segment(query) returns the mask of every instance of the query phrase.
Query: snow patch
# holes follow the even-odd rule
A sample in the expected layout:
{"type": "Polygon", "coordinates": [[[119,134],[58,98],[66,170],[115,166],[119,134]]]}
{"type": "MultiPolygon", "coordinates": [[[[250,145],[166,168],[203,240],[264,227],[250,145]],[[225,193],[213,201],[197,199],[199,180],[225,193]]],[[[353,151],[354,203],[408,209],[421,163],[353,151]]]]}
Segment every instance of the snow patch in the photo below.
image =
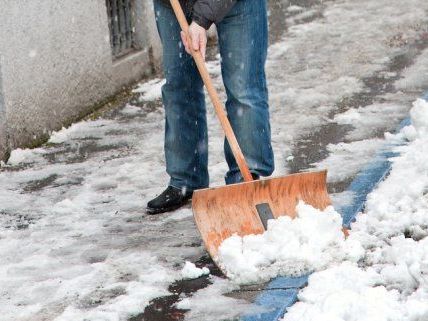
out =
{"type": "Polygon", "coordinates": [[[43,155],[46,151],[47,150],[41,148],[33,149],[23,149],[19,148],[12,151],[10,156],[7,162],[7,165],[16,166],[22,164],[28,164],[36,162],[43,159],[43,155]]]}
{"type": "Polygon", "coordinates": [[[141,108],[140,107],[129,104],[126,104],[126,105],[121,111],[122,114],[129,115],[136,115],[141,112],[141,108]]]}
{"type": "Polygon", "coordinates": [[[166,79],[160,79],[156,78],[146,82],[140,83],[137,88],[135,88],[132,92],[141,94],[140,97],[140,101],[151,101],[159,99],[162,97],[162,90],[161,92],[162,86],[166,83],[166,79]]]}
{"type": "Polygon", "coordinates": [[[49,143],[56,144],[61,144],[69,141],[73,139],[85,139],[94,137],[101,138],[105,136],[103,129],[108,129],[107,125],[112,125],[112,121],[101,119],[91,121],[84,121],[77,123],[71,125],[70,127],[66,128],[63,127],[60,131],[56,131],[52,132],[49,143]]]}
{"type": "Polygon", "coordinates": [[[369,139],[349,143],[329,144],[326,149],[331,153],[328,157],[320,162],[313,164],[317,169],[329,169],[328,182],[339,182],[357,174],[362,167],[372,160],[373,157],[386,142],[382,139],[369,139]]]}
{"type": "Polygon", "coordinates": [[[418,99],[413,103],[413,107],[410,112],[412,124],[416,130],[416,131],[421,138],[428,136],[428,102],[422,99],[418,99]]]}
{"type": "Polygon", "coordinates": [[[52,132],[51,136],[48,143],[59,144],[63,143],[68,140],[69,136],[74,132],[78,132],[77,131],[80,126],[79,122],[78,124],[74,124],[68,128],[63,127],[60,131],[56,131],[52,132]]]}
{"type": "Polygon", "coordinates": [[[209,269],[205,267],[201,268],[197,268],[195,264],[188,261],[186,261],[184,266],[181,272],[181,276],[185,279],[195,279],[205,275],[209,275],[210,273],[209,269]]]}
{"type": "Polygon", "coordinates": [[[345,192],[337,193],[333,193],[329,195],[333,205],[336,210],[340,213],[342,208],[351,204],[352,204],[353,201],[355,197],[355,193],[350,191],[343,191],[345,192]]]}
{"type": "Polygon", "coordinates": [[[397,123],[407,115],[407,108],[405,104],[383,103],[376,103],[368,106],[357,108],[353,108],[341,114],[335,115],[333,121],[342,125],[350,125],[354,127],[352,131],[346,135],[346,139],[351,140],[361,140],[373,136],[373,131],[379,130],[386,126],[397,123]]]}
{"type": "Polygon", "coordinates": [[[196,292],[192,297],[185,298],[176,304],[177,309],[190,310],[185,317],[185,321],[207,321],[232,320],[246,313],[251,313],[254,308],[250,304],[245,301],[222,295],[238,289],[238,287],[227,280],[212,276],[211,279],[213,284],[196,292]]]}
{"type": "Polygon", "coordinates": [[[291,5],[287,7],[287,11],[291,13],[294,13],[303,11],[304,9],[303,7],[296,5],[291,5]]]}
{"type": "Polygon", "coordinates": [[[417,58],[414,64],[405,69],[400,79],[395,82],[395,87],[400,90],[416,90],[414,89],[426,90],[428,87],[428,49],[425,49],[417,58]]]}

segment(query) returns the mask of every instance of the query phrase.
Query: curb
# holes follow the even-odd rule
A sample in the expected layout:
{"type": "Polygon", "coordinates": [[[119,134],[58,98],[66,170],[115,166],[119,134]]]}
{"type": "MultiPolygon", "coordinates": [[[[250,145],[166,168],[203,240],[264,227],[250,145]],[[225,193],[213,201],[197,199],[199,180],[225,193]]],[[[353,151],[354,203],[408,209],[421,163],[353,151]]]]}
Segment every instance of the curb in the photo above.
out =
{"type": "MultiPolygon", "coordinates": [[[[357,175],[349,186],[346,191],[354,194],[353,201],[349,204],[338,209],[338,212],[342,215],[344,227],[350,229],[352,223],[356,221],[356,216],[363,210],[368,196],[389,174],[392,164],[390,158],[400,155],[393,151],[394,148],[405,144],[405,142],[399,142],[397,143],[385,143],[384,145],[376,155],[371,163],[362,169],[357,175]]],[[[254,305],[266,312],[251,315],[241,316],[240,321],[277,321],[287,313],[287,309],[297,302],[299,290],[303,288],[307,285],[310,274],[295,278],[289,277],[278,277],[272,280],[264,289],[255,300],[254,305]]],[[[410,116],[400,123],[395,132],[397,133],[403,128],[411,124],[410,116]]],[[[428,92],[421,97],[428,102],[428,92]]]]}

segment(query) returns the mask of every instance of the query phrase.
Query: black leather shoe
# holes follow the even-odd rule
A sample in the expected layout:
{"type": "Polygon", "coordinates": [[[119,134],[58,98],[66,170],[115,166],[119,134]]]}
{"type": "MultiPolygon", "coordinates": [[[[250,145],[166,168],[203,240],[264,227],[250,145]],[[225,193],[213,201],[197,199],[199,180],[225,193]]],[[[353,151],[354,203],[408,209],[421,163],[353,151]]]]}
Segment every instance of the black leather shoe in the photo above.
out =
{"type": "Polygon", "coordinates": [[[166,190],[161,194],[157,197],[149,202],[148,202],[147,206],[146,213],[150,215],[158,214],[175,210],[179,208],[188,203],[192,196],[192,192],[184,192],[180,189],[170,186],[168,186],[166,190]]]}

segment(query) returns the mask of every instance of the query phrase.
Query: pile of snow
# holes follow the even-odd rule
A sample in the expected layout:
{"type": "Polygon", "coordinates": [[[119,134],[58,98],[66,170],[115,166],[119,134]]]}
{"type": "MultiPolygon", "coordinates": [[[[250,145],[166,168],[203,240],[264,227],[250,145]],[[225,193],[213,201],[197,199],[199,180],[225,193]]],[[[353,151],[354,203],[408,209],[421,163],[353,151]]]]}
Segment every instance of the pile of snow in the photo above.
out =
{"type": "Polygon", "coordinates": [[[201,268],[196,267],[195,264],[192,263],[188,261],[186,261],[184,266],[181,272],[181,276],[185,279],[195,279],[205,275],[209,275],[210,273],[209,269],[205,267],[201,268]]]}
{"type": "Polygon", "coordinates": [[[411,112],[412,125],[404,129],[398,136],[408,137],[410,132],[411,142],[406,146],[398,147],[402,155],[393,159],[392,173],[378,188],[369,195],[364,216],[360,214],[353,226],[349,239],[362,245],[365,252],[364,257],[358,265],[347,260],[310,276],[308,286],[299,295],[299,302],[289,309],[283,321],[337,320],[356,321],[374,320],[397,321],[421,321],[428,320],[428,181],[428,103],[420,99],[414,103],[411,112]]]}
{"type": "Polygon", "coordinates": [[[404,320],[402,308],[398,302],[399,296],[398,291],[389,291],[383,286],[376,286],[378,279],[379,279],[374,269],[361,270],[356,265],[346,262],[342,264],[321,272],[311,275],[309,279],[310,286],[304,290],[299,295],[299,300],[306,303],[298,303],[289,310],[282,321],[311,321],[315,320],[330,321],[387,321],[404,320]]]}
{"type": "Polygon", "coordinates": [[[317,273],[311,275],[309,279],[309,286],[299,294],[299,302],[290,308],[283,321],[343,320],[350,321],[369,321],[373,320],[388,321],[423,321],[428,320],[428,269],[428,239],[419,242],[401,237],[392,240],[392,245],[383,249],[384,263],[378,262],[372,266],[361,268],[354,263],[346,262],[317,273]]]}
{"type": "Polygon", "coordinates": [[[345,259],[357,261],[362,253],[362,249],[358,242],[346,240],[342,231],[342,220],[340,215],[331,207],[326,208],[325,211],[320,211],[300,201],[297,207],[297,216],[294,220],[287,216],[268,221],[268,230],[260,235],[250,235],[242,237],[235,235],[225,240],[219,248],[218,260],[222,268],[233,281],[240,284],[259,283],[277,276],[296,276],[325,268],[334,262],[339,262],[345,259]]]}

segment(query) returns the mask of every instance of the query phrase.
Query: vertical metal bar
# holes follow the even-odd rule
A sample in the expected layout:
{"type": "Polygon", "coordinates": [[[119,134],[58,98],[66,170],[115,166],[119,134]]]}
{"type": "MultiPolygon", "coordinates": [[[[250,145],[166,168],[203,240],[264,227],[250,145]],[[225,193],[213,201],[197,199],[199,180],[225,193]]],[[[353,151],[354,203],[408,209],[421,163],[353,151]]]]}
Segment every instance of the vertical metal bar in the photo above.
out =
{"type": "Polygon", "coordinates": [[[116,9],[115,13],[117,21],[117,44],[118,54],[121,50],[121,25],[120,21],[121,17],[120,16],[121,0],[115,0],[116,4],[116,9]]]}
{"type": "Polygon", "coordinates": [[[123,0],[123,27],[124,44],[124,48],[125,50],[129,48],[128,45],[128,18],[127,13],[128,0],[123,0]]]}
{"type": "Polygon", "coordinates": [[[119,0],[118,5],[119,10],[118,13],[119,21],[119,25],[120,35],[119,33],[120,41],[120,51],[123,52],[126,48],[125,29],[125,23],[124,4],[124,0],[119,0]]]}
{"type": "Polygon", "coordinates": [[[125,33],[126,41],[126,48],[128,49],[132,48],[132,35],[133,33],[132,28],[131,5],[131,1],[129,0],[125,0],[125,23],[126,29],[125,33]]]}
{"type": "Polygon", "coordinates": [[[111,2],[111,6],[112,10],[111,14],[112,24],[112,31],[113,29],[112,35],[113,51],[113,55],[117,56],[119,49],[119,41],[120,41],[118,37],[119,33],[118,15],[117,13],[118,11],[117,0],[110,0],[111,2]]]}

